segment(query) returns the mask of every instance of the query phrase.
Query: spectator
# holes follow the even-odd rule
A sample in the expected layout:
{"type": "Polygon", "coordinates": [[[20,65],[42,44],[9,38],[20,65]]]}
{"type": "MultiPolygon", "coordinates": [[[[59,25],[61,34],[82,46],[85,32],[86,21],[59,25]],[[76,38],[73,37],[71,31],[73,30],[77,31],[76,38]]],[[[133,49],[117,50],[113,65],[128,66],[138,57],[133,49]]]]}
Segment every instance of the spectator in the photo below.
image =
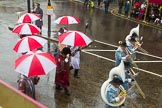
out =
{"type": "Polygon", "coordinates": [[[139,12],[138,19],[139,20],[143,20],[144,19],[145,9],[146,8],[141,8],[139,12]]]}
{"type": "Polygon", "coordinates": [[[34,99],[36,99],[35,94],[35,84],[36,86],[40,79],[38,76],[32,77],[29,78],[24,75],[21,74],[18,81],[17,80],[18,86],[18,90],[20,90],[20,91],[34,99]]]}
{"type": "Polygon", "coordinates": [[[130,8],[130,1],[127,1],[126,5],[125,3],[125,16],[129,17],[128,16],[128,15],[130,8]]]}
{"type": "Polygon", "coordinates": [[[124,0],[119,0],[119,5],[118,3],[119,7],[118,13],[121,14],[122,14],[122,10],[124,2],[124,0]]]}
{"type": "Polygon", "coordinates": [[[102,0],[98,0],[98,7],[100,7],[101,1],[102,0]]]}
{"type": "Polygon", "coordinates": [[[111,1],[112,0],[104,0],[105,12],[105,14],[108,13],[109,5],[111,1]]]}
{"type": "Polygon", "coordinates": [[[37,27],[39,27],[41,30],[42,33],[43,19],[42,21],[43,17],[43,11],[40,7],[40,5],[41,4],[37,3],[37,7],[35,11],[33,12],[39,15],[40,17],[40,19],[35,21],[37,22],[36,23],[37,27]]]}

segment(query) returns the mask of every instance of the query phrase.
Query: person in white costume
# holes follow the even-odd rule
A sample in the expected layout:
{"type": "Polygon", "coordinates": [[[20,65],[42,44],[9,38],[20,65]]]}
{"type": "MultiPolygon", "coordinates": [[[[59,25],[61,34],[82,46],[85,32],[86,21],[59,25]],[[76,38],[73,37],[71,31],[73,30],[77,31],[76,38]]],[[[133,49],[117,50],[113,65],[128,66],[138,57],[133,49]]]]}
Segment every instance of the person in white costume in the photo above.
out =
{"type": "Polygon", "coordinates": [[[71,60],[71,65],[70,70],[74,69],[74,76],[75,78],[79,78],[78,73],[78,72],[80,68],[80,52],[81,48],[77,46],[78,47],[71,47],[71,55],[72,53],[71,60]]]}

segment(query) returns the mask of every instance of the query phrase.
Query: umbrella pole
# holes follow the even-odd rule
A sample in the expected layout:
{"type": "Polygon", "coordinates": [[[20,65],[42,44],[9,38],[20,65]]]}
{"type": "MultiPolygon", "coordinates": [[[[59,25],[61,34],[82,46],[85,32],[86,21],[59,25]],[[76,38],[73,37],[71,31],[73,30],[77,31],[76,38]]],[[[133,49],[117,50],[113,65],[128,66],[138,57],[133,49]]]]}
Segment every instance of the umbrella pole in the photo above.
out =
{"type": "Polygon", "coordinates": [[[89,23],[87,21],[85,24],[85,32],[84,32],[86,35],[86,31],[88,27],[89,23]]]}
{"type": "Polygon", "coordinates": [[[67,25],[67,31],[68,29],[68,23],[67,25]]]}
{"type": "MultiPolygon", "coordinates": [[[[51,36],[51,15],[48,15],[48,38],[52,37],[51,36]]],[[[50,41],[48,41],[48,52],[50,52],[50,41]]],[[[52,1],[48,0],[48,6],[51,6],[51,2],[52,1]]]]}
{"type": "Polygon", "coordinates": [[[28,13],[32,12],[30,10],[30,0],[27,0],[27,1],[28,13]]]}

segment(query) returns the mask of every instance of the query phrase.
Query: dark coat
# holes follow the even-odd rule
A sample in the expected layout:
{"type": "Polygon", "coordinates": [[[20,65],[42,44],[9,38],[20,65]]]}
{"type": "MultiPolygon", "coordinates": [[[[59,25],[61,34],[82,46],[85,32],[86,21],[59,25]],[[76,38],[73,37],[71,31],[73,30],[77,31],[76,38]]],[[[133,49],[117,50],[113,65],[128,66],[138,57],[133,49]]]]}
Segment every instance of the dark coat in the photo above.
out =
{"type": "Polygon", "coordinates": [[[36,21],[36,25],[39,27],[43,26],[43,10],[39,7],[37,7],[35,11],[35,13],[39,15],[40,17],[40,19],[36,21]]]}

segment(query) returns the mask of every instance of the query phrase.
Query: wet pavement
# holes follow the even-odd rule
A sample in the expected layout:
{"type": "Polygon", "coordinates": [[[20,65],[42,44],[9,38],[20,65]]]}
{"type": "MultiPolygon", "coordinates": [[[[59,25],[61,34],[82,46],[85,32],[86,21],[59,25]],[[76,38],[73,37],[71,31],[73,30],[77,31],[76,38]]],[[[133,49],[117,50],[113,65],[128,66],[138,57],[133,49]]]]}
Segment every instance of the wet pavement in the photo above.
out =
{"type": "MultiPolygon", "coordinates": [[[[102,56],[114,60],[114,52],[90,51],[89,55],[83,51],[81,54],[81,68],[79,71],[80,79],[73,78],[73,71],[71,71],[70,76],[70,88],[71,96],[65,96],[63,91],[58,92],[53,89],[54,85],[54,70],[45,76],[41,76],[40,83],[36,87],[36,92],[37,100],[43,104],[50,108],[104,108],[104,103],[101,98],[100,93],[100,89],[103,82],[108,78],[108,74],[110,70],[114,67],[114,62],[109,61],[98,56],[92,56],[91,53],[102,56]]],[[[94,41],[91,46],[86,49],[89,49],[115,50],[117,48],[101,43],[103,42],[118,46],[118,41],[123,40],[132,28],[137,26],[137,23],[124,18],[120,18],[111,14],[112,13],[104,14],[104,10],[96,8],[92,9],[88,9],[84,8],[82,4],[77,2],[71,1],[64,1],[52,1],[52,5],[55,7],[54,14],[51,19],[53,21],[57,18],[64,15],[72,15],[76,16],[81,20],[81,24],[71,25],[67,26],[72,30],[76,30],[85,31],[85,22],[88,21],[89,22],[89,26],[85,33],[94,41]]],[[[26,5],[27,5],[26,0],[0,0],[0,25],[1,27],[0,32],[1,40],[0,44],[1,48],[0,53],[0,62],[1,66],[0,71],[0,78],[11,85],[16,88],[17,86],[18,73],[14,72],[14,62],[18,56],[12,49],[19,37],[8,30],[8,26],[15,24],[17,17],[15,12],[21,11],[24,12],[27,10],[26,5]],[[16,5],[19,3],[21,5],[16,5]]],[[[162,96],[162,77],[161,75],[162,71],[161,67],[162,63],[137,63],[138,67],[145,70],[147,70],[150,72],[139,71],[141,70],[134,70],[141,73],[136,78],[138,83],[145,94],[147,99],[143,99],[135,87],[135,96],[129,97],[126,101],[125,108],[161,108],[162,106],[161,102],[162,96]],[[157,74],[152,74],[152,72],[155,73],[157,74]]],[[[144,24],[140,24],[140,35],[144,37],[144,44],[141,46],[151,54],[159,57],[148,56],[138,53],[137,57],[139,61],[154,61],[161,60],[162,54],[162,40],[161,38],[162,30],[153,28],[144,24]]],[[[47,5],[46,1],[40,0],[40,4],[44,11],[44,23],[43,27],[47,29],[47,18],[45,10],[47,5]]],[[[52,32],[57,30],[63,25],[57,25],[52,22],[52,32]]],[[[51,53],[53,50],[53,45],[51,45],[51,53]]],[[[44,51],[47,51],[47,46],[45,46],[44,51]]]]}

